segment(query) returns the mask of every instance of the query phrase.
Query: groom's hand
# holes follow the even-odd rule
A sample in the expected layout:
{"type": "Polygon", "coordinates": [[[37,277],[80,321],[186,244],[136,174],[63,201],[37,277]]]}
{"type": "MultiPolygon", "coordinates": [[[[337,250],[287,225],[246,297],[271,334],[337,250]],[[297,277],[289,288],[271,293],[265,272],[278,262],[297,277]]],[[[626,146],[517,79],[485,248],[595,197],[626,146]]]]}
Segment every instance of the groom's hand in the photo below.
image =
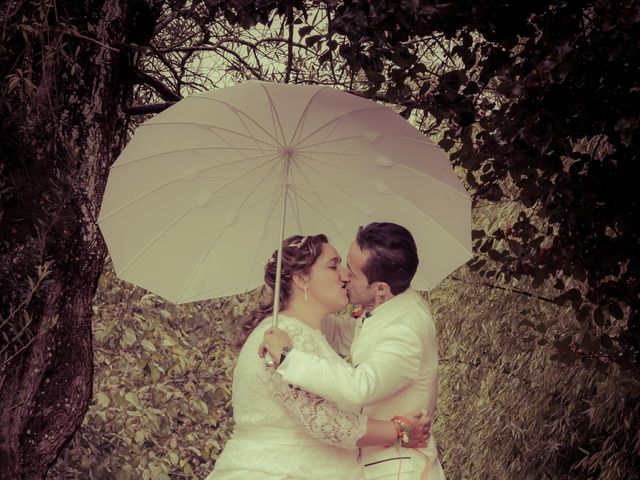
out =
{"type": "Polygon", "coordinates": [[[408,442],[403,441],[402,446],[406,448],[423,448],[427,445],[430,434],[431,426],[432,422],[431,418],[426,416],[426,412],[423,410],[419,410],[403,415],[403,418],[410,421],[410,425],[406,425],[409,427],[407,431],[408,437],[408,442]]]}
{"type": "Polygon", "coordinates": [[[268,353],[271,357],[277,366],[284,347],[292,347],[293,343],[288,333],[285,331],[277,327],[271,327],[265,332],[263,341],[259,347],[258,355],[262,358],[268,353]]]}

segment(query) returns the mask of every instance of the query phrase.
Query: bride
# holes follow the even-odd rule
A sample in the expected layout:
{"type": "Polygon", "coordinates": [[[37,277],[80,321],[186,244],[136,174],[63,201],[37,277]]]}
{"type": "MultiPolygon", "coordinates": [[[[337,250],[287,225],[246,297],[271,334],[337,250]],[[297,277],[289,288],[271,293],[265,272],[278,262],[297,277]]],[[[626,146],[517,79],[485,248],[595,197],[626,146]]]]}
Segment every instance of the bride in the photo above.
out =
{"type": "MultiPolygon", "coordinates": [[[[265,332],[272,326],[272,297],[245,319],[240,328],[237,345],[242,347],[234,373],[232,396],[235,430],[206,480],[355,480],[363,478],[358,461],[358,447],[397,444],[407,447],[425,447],[431,422],[418,412],[386,421],[365,418],[359,411],[345,409],[320,397],[283,383],[275,369],[266,367],[257,353],[265,332]]],[[[321,356],[334,364],[345,361],[333,350],[321,332],[323,319],[346,306],[348,302],[346,287],[349,277],[336,251],[323,234],[305,237],[294,235],[283,242],[280,304],[282,309],[278,316],[278,326],[289,333],[296,348],[321,356]]],[[[276,251],[265,267],[265,283],[273,292],[276,275],[276,251]]]]}

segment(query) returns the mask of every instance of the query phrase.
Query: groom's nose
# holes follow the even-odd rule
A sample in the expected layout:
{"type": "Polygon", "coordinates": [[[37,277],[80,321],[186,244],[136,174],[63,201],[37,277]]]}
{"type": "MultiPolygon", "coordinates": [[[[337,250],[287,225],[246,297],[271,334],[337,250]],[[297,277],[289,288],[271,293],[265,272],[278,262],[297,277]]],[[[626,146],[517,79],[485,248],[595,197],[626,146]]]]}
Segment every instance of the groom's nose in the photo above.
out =
{"type": "Polygon", "coordinates": [[[340,276],[341,280],[345,282],[349,282],[351,278],[351,274],[348,268],[345,267],[341,265],[340,268],[340,276]]]}

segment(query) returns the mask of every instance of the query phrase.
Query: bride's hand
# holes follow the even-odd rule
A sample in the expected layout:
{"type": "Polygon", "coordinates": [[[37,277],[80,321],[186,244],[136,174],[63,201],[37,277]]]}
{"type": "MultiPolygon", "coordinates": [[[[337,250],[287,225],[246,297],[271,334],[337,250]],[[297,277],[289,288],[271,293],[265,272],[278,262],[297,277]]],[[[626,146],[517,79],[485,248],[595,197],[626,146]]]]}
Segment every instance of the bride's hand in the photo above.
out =
{"type": "Polygon", "coordinates": [[[426,411],[422,410],[418,410],[406,414],[400,417],[395,417],[400,419],[402,430],[406,432],[406,436],[401,441],[401,445],[406,448],[425,448],[430,437],[430,433],[432,421],[430,417],[426,416],[426,411]]]}
{"type": "Polygon", "coordinates": [[[292,347],[293,344],[289,335],[287,332],[277,327],[271,327],[265,332],[263,341],[259,347],[258,355],[263,359],[268,351],[276,366],[278,365],[283,348],[286,346],[292,347]]]}

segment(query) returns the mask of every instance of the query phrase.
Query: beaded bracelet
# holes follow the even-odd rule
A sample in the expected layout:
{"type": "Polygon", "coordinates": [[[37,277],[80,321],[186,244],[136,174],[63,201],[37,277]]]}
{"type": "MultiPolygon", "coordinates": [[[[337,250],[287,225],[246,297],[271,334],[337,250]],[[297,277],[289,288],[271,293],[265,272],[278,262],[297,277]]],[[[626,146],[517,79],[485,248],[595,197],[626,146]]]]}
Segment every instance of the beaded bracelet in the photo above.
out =
{"type": "Polygon", "coordinates": [[[411,429],[411,420],[406,417],[398,416],[394,416],[391,420],[394,426],[396,432],[397,440],[401,447],[408,443],[410,439],[408,433],[411,429]]]}

